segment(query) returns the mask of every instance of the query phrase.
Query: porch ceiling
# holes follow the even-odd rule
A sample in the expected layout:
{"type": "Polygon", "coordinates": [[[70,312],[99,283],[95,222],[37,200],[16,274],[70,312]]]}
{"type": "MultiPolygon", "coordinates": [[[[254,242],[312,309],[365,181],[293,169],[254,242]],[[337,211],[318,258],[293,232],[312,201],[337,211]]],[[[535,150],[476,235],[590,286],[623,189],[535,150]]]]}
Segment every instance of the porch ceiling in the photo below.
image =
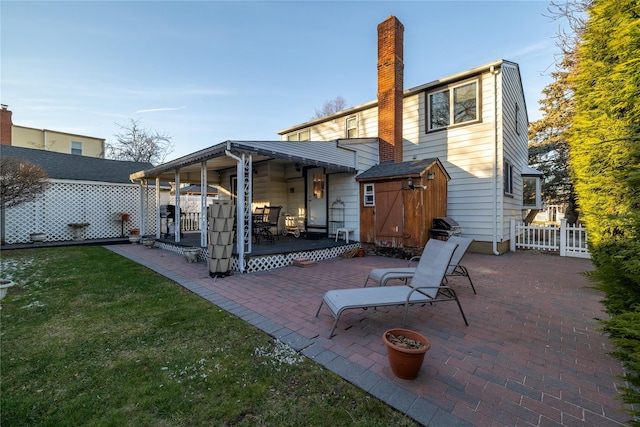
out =
{"type": "Polygon", "coordinates": [[[314,141],[227,141],[145,170],[140,171],[130,175],[131,180],[142,180],[160,178],[161,181],[173,181],[175,177],[175,171],[179,169],[181,180],[192,182],[199,182],[201,163],[206,162],[207,171],[219,171],[236,167],[236,161],[224,153],[228,151],[236,155],[248,154],[252,156],[252,163],[270,160],[276,160],[303,165],[322,167],[339,172],[356,173],[355,165],[356,159],[355,151],[339,145],[337,141],[320,142],[314,141]]]}

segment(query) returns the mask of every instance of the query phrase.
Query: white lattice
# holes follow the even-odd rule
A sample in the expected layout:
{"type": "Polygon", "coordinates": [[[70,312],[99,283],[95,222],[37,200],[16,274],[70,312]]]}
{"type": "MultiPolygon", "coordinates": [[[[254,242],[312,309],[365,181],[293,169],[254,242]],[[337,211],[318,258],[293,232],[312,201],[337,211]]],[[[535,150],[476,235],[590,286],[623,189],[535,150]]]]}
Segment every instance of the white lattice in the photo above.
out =
{"type": "MultiPolygon", "coordinates": [[[[37,232],[46,233],[45,241],[65,241],[74,239],[72,229],[68,224],[73,223],[89,223],[83,234],[84,239],[99,239],[120,237],[122,230],[119,212],[129,213],[131,219],[125,223],[124,230],[125,234],[132,228],[139,228],[138,220],[140,211],[140,186],[133,184],[119,184],[91,182],[52,180],[43,194],[35,201],[6,210],[5,233],[5,241],[9,244],[30,242],[29,234],[37,232]]],[[[143,188],[147,210],[145,217],[145,231],[149,234],[155,233],[155,187],[143,188]]]]}

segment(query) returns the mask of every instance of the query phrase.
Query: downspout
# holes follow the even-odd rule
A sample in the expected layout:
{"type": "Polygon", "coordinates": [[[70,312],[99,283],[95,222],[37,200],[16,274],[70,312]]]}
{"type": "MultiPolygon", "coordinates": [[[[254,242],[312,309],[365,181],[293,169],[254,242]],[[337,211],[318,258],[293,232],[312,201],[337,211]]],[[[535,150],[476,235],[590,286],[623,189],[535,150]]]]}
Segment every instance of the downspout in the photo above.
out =
{"type": "Polygon", "coordinates": [[[495,68],[492,64],[490,71],[493,76],[494,84],[494,149],[493,153],[494,173],[493,213],[494,214],[493,223],[493,233],[492,250],[494,255],[500,255],[500,254],[497,248],[498,230],[498,195],[499,183],[498,154],[499,147],[498,132],[498,88],[497,83],[498,81],[497,76],[501,70],[495,68]]]}
{"type": "Polygon", "coordinates": [[[240,232],[241,237],[236,236],[239,269],[241,273],[245,273],[245,251],[244,234],[243,230],[245,229],[245,208],[244,203],[245,199],[244,190],[244,166],[241,158],[233,154],[229,150],[225,150],[225,155],[233,159],[237,162],[237,189],[238,193],[236,209],[237,233],[240,232]]]}

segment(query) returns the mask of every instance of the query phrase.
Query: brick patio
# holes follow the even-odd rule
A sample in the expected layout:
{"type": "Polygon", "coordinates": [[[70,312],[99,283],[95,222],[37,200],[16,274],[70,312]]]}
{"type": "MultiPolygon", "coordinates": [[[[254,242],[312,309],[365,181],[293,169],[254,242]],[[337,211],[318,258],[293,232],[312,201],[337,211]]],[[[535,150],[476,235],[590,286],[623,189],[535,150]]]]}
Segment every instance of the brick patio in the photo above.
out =
{"type": "Polygon", "coordinates": [[[322,261],[312,268],[287,267],[269,271],[211,279],[205,263],[187,264],[182,256],[157,249],[149,250],[140,245],[117,245],[108,248],[164,275],[201,296],[287,343],[318,363],[423,424],[437,426],[477,425],[484,426],[620,426],[629,419],[619,398],[621,364],[608,354],[613,348],[607,337],[599,332],[597,319],[607,317],[600,302],[603,295],[591,289],[589,281],[581,273],[592,269],[591,261],[529,252],[510,253],[500,256],[467,253],[462,263],[469,269],[478,293],[474,295],[465,278],[454,278],[449,282],[457,291],[470,326],[466,327],[454,302],[446,302],[410,309],[407,326],[425,335],[432,342],[417,380],[399,380],[391,373],[381,336],[386,329],[402,326],[402,309],[354,310],[342,314],[334,339],[327,339],[334,318],[324,307],[316,319],[315,315],[325,290],[362,286],[371,268],[405,266],[407,261],[373,256],[322,261]]]}

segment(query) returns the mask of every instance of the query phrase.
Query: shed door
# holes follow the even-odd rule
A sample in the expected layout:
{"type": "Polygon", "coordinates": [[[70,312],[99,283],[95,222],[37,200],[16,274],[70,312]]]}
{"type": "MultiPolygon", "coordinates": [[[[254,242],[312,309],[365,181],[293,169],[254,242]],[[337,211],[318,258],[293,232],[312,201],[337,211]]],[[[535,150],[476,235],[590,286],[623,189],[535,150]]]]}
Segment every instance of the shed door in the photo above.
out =
{"type": "Polygon", "coordinates": [[[390,238],[403,237],[403,208],[402,181],[392,182],[376,183],[375,188],[375,202],[376,206],[375,223],[376,240],[386,240],[390,238]]]}

